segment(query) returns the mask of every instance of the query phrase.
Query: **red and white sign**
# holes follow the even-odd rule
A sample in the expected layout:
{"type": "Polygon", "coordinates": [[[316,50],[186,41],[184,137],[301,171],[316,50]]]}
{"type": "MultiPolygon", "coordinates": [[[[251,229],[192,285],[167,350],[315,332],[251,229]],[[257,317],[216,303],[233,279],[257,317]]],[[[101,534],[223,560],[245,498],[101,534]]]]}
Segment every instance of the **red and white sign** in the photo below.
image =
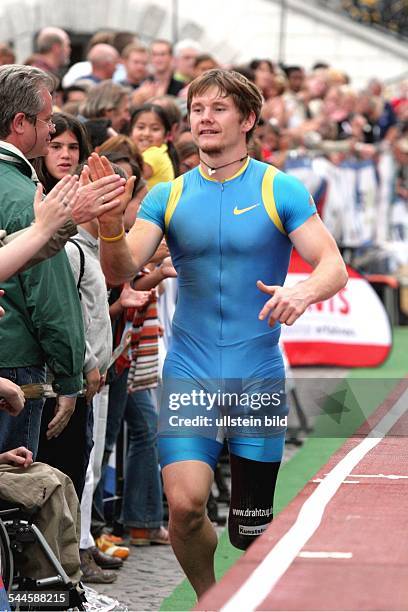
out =
{"type": "MultiPolygon", "coordinates": [[[[310,365],[327,365],[347,367],[372,367],[380,365],[389,355],[392,344],[392,331],[387,314],[382,303],[368,282],[356,271],[348,266],[349,279],[347,286],[330,299],[313,305],[291,326],[282,325],[282,339],[289,362],[291,366],[310,365]]],[[[292,286],[298,282],[307,278],[313,269],[294,251],[292,255],[290,269],[284,286],[292,286]]]]}

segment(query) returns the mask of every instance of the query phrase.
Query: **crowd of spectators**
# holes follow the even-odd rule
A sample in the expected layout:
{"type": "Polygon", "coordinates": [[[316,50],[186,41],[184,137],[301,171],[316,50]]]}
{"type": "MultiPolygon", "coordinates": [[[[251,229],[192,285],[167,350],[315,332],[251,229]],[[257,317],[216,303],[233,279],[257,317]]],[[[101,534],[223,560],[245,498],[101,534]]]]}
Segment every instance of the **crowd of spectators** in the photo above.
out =
{"type": "MultiPolygon", "coordinates": [[[[64,303],[61,327],[68,339],[50,338],[46,361],[49,379],[55,368],[64,371],[62,362],[80,354],[86,345],[82,374],[86,387],[56,438],[50,434],[58,400],[48,399],[42,413],[41,429],[23,442],[38,458],[70,476],[81,504],[80,565],[86,582],[112,583],[129,552],[124,540],[134,545],[169,544],[168,533],[164,526],[163,499],[156,445],[157,416],[155,391],[160,377],[161,364],[171,335],[170,323],[176,297],[175,273],[165,242],[132,283],[107,289],[98,258],[98,225],[96,219],[77,220],[77,232],[65,247],[66,256],[61,254],[59,271],[46,281],[57,303],[64,303]],[[117,520],[124,530],[112,534],[106,529],[103,504],[104,476],[123,421],[127,423],[128,439],[122,510],[117,520]],[[65,284],[62,274],[72,279],[65,284]]],[[[205,71],[220,66],[220,61],[190,39],[174,44],[160,38],[144,46],[136,34],[125,32],[98,31],[91,39],[85,60],[70,66],[70,39],[60,28],[45,28],[37,36],[36,51],[25,63],[46,71],[55,81],[53,123],[49,153],[32,161],[46,194],[65,176],[78,174],[82,187],[112,171],[127,181],[124,193],[126,227],[130,230],[143,196],[158,182],[171,180],[199,165],[199,154],[189,131],[186,97],[190,81],[205,71]],[[105,156],[108,161],[102,161],[90,152],[105,156]]],[[[320,212],[342,247],[357,251],[397,241],[402,243],[408,238],[408,84],[402,83],[398,92],[390,97],[379,79],[373,77],[362,90],[356,88],[345,73],[320,61],[308,70],[301,65],[280,65],[270,58],[257,58],[244,65],[230,66],[254,81],[264,95],[263,115],[248,147],[251,155],[303,179],[316,200],[320,212]]],[[[16,309],[12,342],[21,344],[19,305],[11,300],[5,306],[6,313],[16,309]]],[[[28,288],[38,294],[32,298],[49,308],[51,298],[38,280],[28,288]]],[[[24,306],[25,325],[32,335],[44,332],[31,319],[36,308],[24,306]]],[[[10,412],[17,399],[3,381],[0,391],[10,412]]],[[[15,63],[14,51],[0,44],[0,64],[15,63]]],[[[2,436],[0,454],[10,450],[7,437],[2,436]]],[[[400,251],[393,270],[408,262],[400,251]]],[[[67,396],[77,391],[65,382],[67,396]]]]}
{"type": "Polygon", "coordinates": [[[354,20],[375,27],[390,31],[401,36],[407,36],[408,32],[408,15],[404,0],[327,0],[323,0],[331,7],[339,9],[354,20]]]}

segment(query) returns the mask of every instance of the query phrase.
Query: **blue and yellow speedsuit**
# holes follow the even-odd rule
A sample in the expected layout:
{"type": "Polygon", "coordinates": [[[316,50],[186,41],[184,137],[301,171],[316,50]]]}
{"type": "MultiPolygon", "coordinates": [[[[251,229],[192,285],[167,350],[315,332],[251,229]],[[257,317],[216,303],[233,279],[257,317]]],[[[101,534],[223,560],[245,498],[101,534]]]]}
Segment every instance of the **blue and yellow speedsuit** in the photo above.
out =
{"type": "MultiPolygon", "coordinates": [[[[264,163],[249,158],[243,167],[231,178],[222,182],[209,178],[198,167],[171,182],[157,185],[144,200],[138,217],[157,225],[165,232],[173,263],[178,275],[178,300],[174,317],[172,345],[165,362],[163,373],[164,380],[180,381],[180,388],[217,388],[227,390],[236,388],[237,380],[242,381],[242,388],[251,392],[282,384],[284,369],[278,343],[281,328],[277,322],[272,329],[257,317],[267,298],[255,285],[258,279],[269,285],[284,285],[292,247],[288,235],[317,211],[311,196],[299,181],[264,163]]],[[[191,435],[177,436],[160,432],[159,447],[162,466],[175,461],[190,459],[203,460],[214,468],[222,445],[219,432],[214,436],[191,435]]],[[[259,461],[280,461],[283,451],[284,431],[272,437],[235,435],[229,441],[230,449],[234,454],[259,461]]]]}

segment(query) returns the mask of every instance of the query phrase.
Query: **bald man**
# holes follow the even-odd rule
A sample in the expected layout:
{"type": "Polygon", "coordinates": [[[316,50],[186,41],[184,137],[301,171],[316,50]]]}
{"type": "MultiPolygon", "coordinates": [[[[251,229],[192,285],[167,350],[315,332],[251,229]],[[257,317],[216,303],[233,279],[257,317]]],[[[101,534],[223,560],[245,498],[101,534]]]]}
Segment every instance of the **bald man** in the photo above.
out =
{"type": "Polygon", "coordinates": [[[87,58],[91,65],[91,73],[80,80],[87,80],[97,84],[108,79],[111,79],[114,73],[120,58],[118,51],[112,46],[103,42],[92,47],[89,52],[87,58]]]}

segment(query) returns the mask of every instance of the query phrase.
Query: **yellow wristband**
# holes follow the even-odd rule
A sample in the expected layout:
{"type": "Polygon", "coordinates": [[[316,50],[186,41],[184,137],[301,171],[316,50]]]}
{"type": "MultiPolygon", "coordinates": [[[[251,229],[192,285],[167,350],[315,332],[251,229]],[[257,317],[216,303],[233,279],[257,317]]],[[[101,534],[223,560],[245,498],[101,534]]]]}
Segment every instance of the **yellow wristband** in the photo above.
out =
{"type": "Polygon", "coordinates": [[[110,243],[115,242],[120,240],[124,237],[125,233],[125,229],[123,227],[121,231],[117,236],[109,237],[105,237],[100,234],[99,233],[99,238],[104,241],[110,243]]]}

